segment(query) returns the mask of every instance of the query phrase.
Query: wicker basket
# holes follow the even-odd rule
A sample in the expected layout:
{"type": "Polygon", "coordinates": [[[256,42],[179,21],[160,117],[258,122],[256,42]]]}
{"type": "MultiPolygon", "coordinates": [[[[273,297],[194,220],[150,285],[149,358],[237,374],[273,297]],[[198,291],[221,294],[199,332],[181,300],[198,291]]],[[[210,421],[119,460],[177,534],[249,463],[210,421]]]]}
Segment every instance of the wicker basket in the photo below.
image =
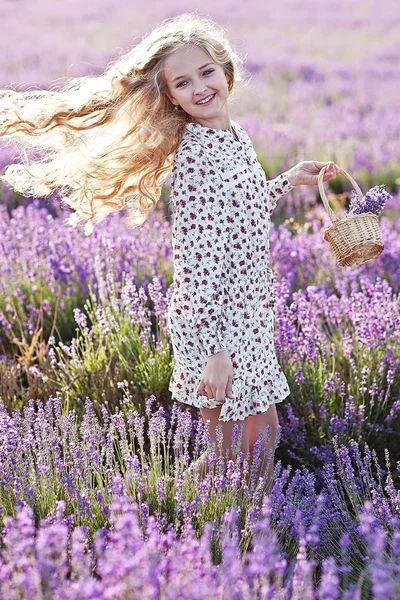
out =
{"type": "MultiPolygon", "coordinates": [[[[328,202],[323,185],[323,177],[327,167],[323,167],[319,174],[318,181],[318,185],[320,193],[324,206],[328,213],[332,224],[324,233],[324,239],[330,243],[332,251],[340,266],[355,266],[377,257],[383,251],[384,247],[379,227],[378,215],[370,213],[353,214],[340,219],[335,216],[328,202]]],[[[351,183],[360,199],[363,199],[363,194],[357,183],[344,169],[340,169],[340,173],[344,175],[351,183]]]]}

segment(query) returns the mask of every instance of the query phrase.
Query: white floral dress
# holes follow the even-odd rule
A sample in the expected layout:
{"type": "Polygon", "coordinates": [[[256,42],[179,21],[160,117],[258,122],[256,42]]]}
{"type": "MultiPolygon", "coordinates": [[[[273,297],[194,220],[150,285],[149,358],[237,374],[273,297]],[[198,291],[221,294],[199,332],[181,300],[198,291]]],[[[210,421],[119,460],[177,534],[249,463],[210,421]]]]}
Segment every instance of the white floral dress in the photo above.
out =
{"type": "Polygon", "coordinates": [[[168,310],[168,325],[174,353],[175,363],[169,386],[173,399],[201,408],[214,408],[221,405],[214,400],[198,394],[198,388],[209,356],[226,349],[233,364],[232,399],[226,397],[219,417],[220,421],[242,420],[252,414],[266,412],[270,405],[281,401],[291,393],[286,378],[277,360],[274,344],[273,273],[269,266],[269,243],[270,217],[279,198],[293,189],[285,173],[268,182],[249,137],[238,123],[230,121],[237,138],[227,130],[208,128],[197,123],[188,123],[180,145],[177,150],[171,176],[171,203],[174,214],[172,232],[174,287],[168,310]]]}

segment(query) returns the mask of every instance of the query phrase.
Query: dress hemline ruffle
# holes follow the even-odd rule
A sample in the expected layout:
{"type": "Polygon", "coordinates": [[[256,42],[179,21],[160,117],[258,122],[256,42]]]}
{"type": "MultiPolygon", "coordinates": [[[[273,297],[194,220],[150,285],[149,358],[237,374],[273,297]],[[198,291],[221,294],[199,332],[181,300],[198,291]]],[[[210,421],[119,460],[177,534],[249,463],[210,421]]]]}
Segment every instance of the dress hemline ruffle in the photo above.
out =
{"type": "MultiPolygon", "coordinates": [[[[262,383],[257,385],[246,380],[245,374],[241,373],[234,374],[232,389],[233,399],[226,397],[219,417],[219,421],[227,422],[232,421],[242,421],[251,415],[265,413],[272,404],[280,403],[291,394],[285,375],[281,372],[280,377],[270,384],[266,385],[262,383]]],[[[197,394],[197,390],[200,380],[193,387],[193,381],[188,380],[188,367],[177,362],[174,368],[174,381],[170,380],[169,389],[172,394],[172,399],[197,408],[217,408],[222,405],[213,400],[197,394]],[[194,387],[193,392],[188,394],[179,389],[178,382],[189,389],[194,387]],[[182,373],[183,378],[179,377],[182,373]]],[[[190,378],[196,378],[194,372],[190,378]]],[[[251,373],[252,379],[255,374],[251,373]]]]}

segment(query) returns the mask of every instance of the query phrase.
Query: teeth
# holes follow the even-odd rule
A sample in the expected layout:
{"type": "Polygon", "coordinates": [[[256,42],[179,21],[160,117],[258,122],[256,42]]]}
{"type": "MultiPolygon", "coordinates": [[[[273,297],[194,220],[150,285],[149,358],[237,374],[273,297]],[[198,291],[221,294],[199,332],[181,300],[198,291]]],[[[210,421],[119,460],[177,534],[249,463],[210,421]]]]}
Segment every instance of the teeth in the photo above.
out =
{"type": "Polygon", "coordinates": [[[202,101],[197,102],[196,104],[203,104],[209,101],[214,95],[215,94],[211,94],[211,95],[202,101]]]}

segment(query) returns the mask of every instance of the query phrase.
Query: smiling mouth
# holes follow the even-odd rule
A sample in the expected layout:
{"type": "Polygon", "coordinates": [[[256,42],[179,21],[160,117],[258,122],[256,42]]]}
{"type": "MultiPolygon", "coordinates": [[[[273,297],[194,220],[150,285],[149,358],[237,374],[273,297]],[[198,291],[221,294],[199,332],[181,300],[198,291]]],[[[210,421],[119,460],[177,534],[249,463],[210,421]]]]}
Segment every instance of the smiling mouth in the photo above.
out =
{"type": "Polygon", "coordinates": [[[206,105],[207,105],[211,103],[216,94],[217,93],[214,93],[202,101],[200,101],[196,102],[196,105],[201,105],[199,106],[206,105]]]}

